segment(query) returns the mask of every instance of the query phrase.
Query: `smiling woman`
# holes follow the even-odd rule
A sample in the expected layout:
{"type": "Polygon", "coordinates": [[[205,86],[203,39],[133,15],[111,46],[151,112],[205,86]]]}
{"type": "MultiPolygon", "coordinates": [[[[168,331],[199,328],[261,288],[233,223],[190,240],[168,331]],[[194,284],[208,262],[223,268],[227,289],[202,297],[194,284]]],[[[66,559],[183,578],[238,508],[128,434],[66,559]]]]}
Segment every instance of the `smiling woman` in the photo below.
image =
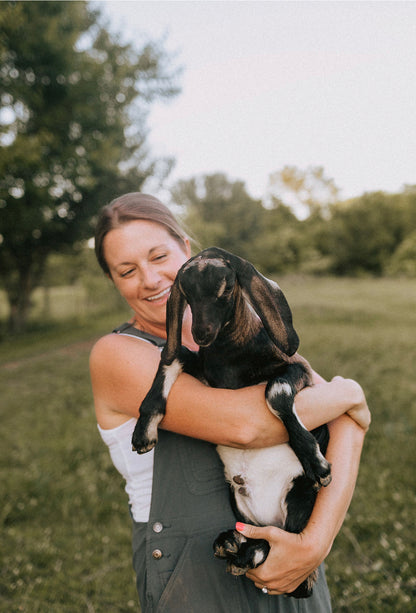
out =
{"type": "Polygon", "coordinates": [[[189,240],[168,209],[155,198],[149,195],[133,193],[122,196],[103,209],[101,217],[96,229],[95,247],[97,258],[104,271],[113,281],[118,290],[134,312],[134,325],[156,335],[166,336],[166,305],[178,268],[189,258],[191,253],[189,240]]]}
{"type": "Polygon", "coordinates": [[[135,314],[135,325],[157,335],[165,332],[165,318],[166,304],[178,269],[190,256],[189,240],[185,239],[183,245],[176,240],[161,226],[145,220],[137,220],[121,226],[107,235],[104,240],[104,247],[109,268],[109,274],[119,292],[125,299],[135,314]]]}
{"type": "MultiPolygon", "coordinates": [[[[364,432],[353,420],[343,414],[355,407],[367,411],[363,392],[357,383],[339,377],[327,384],[315,374],[316,385],[296,395],[296,413],[309,430],[330,421],[331,437],[327,457],[332,462],[336,485],[319,494],[313,515],[301,538],[273,527],[256,528],[247,526],[244,530],[267,531],[251,537],[269,539],[271,552],[267,561],[236,581],[213,556],[212,542],[219,531],[235,523],[221,464],[213,443],[242,448],[266,447],[287,441],[287,433],[281,422],[272,415],[266,406],[263,384],[236,390],[213,389],[184,372],[179,376],[169,394],[165,416],[160,425],[159,442],[155,450],[140,456],[131,450],[131,439],[140,405],[150,388],[160,361],[160,349],[166,341],[166,306],[177,271],[190,256],[189,240],[167,208],[152,196],[132,192],[119,198],[103,209],[97,225],[95,248],[99,264],[134,312],[131,320],[99,340],[91,351],[90,368],[96,414],[100,435],[108,446],[114,464],[125,479],[133,523],[133,558],[141,609],[145,613],[163,609],[167,613],[209,613],[222,610],[263,613],[275,610],[285,613],[299,611],[296,599],[279,597],[284,593],[293,591],[325,558],[342,523],[354,489],[364,432]]],[[[319,578],[304,611],[328,613],[331,605],[322,566],[319,578]]],[[[181,343],[189,349],[197,350],[191,329],[191,314],[188,308],[184,314],[181,343]]]]}

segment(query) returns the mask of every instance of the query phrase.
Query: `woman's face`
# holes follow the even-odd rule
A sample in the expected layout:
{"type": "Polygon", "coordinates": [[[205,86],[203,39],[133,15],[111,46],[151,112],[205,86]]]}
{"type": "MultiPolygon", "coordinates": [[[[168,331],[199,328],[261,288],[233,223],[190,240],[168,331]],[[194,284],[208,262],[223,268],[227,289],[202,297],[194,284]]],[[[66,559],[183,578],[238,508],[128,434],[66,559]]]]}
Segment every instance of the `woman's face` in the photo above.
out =
{"type": "Polygon", "coordinates": [[[152,326],[165,328],[166,320],[166,304],[170,294],[170,290],[179,268],[190,256],[190,246],[187,238],[185,246],[181,244],[160,224],[144,220],[134,220],[110,231],[105,237],[103,245],[105,258],[109,268],[112,280],[120,293],[125,299],[136,315],[136,323],[146,329],[152,326]]]}

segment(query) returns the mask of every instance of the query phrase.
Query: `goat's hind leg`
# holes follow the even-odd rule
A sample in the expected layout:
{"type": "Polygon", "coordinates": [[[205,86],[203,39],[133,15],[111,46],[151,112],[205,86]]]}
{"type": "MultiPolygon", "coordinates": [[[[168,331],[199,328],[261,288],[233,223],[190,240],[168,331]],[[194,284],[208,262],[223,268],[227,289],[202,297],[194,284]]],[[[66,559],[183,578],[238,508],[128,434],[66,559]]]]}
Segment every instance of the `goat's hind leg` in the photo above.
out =
{"type": "Polygon", "coordinates": [[[265,539],[253,539],[247,538],[235,530],[231,529],[221,533],[216,539],[213,545],[214,551],[214,555],[219,558],[227,560],[227,572],[237,576],[245,574],[249,570],[257,567],[265,561],[270,550],[270,545],[265,539]]]}
{"type": "Polygon", "coordinates": [[[287,429],[289,437],[289,443],[302,465],[306,476],[314,481],[317,490],[322,486],[327,486],[331,481],[330,466],[321,451],[316,439],[301,423],[294,408],[294,398],[297,391],[303,388],[307,384],[308,376],[306,368],[301,364],[290,364],[285,369],[282,375],[276,377],[268,382],[265,393],[267,405],[272,414],[281,420],[287,429]]]}
{"type": "MultiPolygon", "coordinates": [[[[286,497],[287,516],[284,528],[288,532],[300,534],[306,526],[311,515],[317,496],[317,490],[313,487],[313,483],[304,475],[300,475],[294,479],[292,486],[286,497]]],[[[307,598],[311,596],[313,591],[313,586],[316,581],[318,574],[317,568],[292,592],[286,595],[298,598],[307,598]]]]}

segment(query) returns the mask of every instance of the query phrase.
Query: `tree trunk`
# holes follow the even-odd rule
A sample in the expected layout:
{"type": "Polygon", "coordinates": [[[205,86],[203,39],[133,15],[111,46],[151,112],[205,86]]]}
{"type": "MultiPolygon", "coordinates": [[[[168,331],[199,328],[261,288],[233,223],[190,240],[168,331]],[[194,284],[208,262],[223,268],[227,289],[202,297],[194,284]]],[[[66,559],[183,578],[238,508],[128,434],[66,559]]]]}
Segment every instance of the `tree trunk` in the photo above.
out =
{"type": "Polygon", "coordinates": [[[25,271],[20,271],[17,283],[12,287],[7,288],[7,292],[9,303],[10,313],[9,317],[8,332],[11,334],[18,334],[23,332],[26,328],[31,306],[32,306],[31,297],[34,287],[32,272],[29,269],[25,271]]]}

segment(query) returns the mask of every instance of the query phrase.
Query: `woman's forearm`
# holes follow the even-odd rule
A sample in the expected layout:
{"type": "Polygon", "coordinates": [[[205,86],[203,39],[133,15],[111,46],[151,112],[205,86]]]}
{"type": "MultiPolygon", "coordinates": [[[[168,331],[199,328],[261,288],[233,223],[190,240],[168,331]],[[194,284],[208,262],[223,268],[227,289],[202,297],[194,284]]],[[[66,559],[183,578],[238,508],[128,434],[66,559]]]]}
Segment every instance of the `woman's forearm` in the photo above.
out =
{"type": "Polygon", "coordinates": [[[356,381],[337,376],[328,383],[314,373],[315,384],[300,391],[295,398],[295,406],[298,417],[309,431],[320,425],[330,422],[347,412],[353,420],[365,431],[367,431],[371,420],[371,416],[362,387],[356,381]]]}
{"type": "Polygon", "coordinates": [[[320,490],[311,516],[307,526],[304,531],[304,536],[316,547],[321,548],[322,554],[321,556],[323,560],[331,549],[334,540],[340,529],[351,501],[355,487],[365,432],[349,417],[345,415],[340,417],[329,425],[330,431],[330,440],[326,457],[332,465],[332,481],[329,486],[320,490]]]}
{"type": "MultiPolygon", "coordinates": [[[[174,384],[168,398],[166,415],[162,423],[162,428],[192,437],[228,446],[254,448],[271,446],[289,441],[288,435],[281,421],[271,414],[267,407],[264,396],[265,386],[259,385],[237,390],[229,390],[209,388],[188,375],[182,374],[174,384]]],[[[303,390],[296,395],[295,402],[296,411],[300,419],[308,430],[333,420],[354,407],[365,405],[365,398],[360,386],[354,381],[338,377],[329,383],[319,383],[303,390]]]]}

